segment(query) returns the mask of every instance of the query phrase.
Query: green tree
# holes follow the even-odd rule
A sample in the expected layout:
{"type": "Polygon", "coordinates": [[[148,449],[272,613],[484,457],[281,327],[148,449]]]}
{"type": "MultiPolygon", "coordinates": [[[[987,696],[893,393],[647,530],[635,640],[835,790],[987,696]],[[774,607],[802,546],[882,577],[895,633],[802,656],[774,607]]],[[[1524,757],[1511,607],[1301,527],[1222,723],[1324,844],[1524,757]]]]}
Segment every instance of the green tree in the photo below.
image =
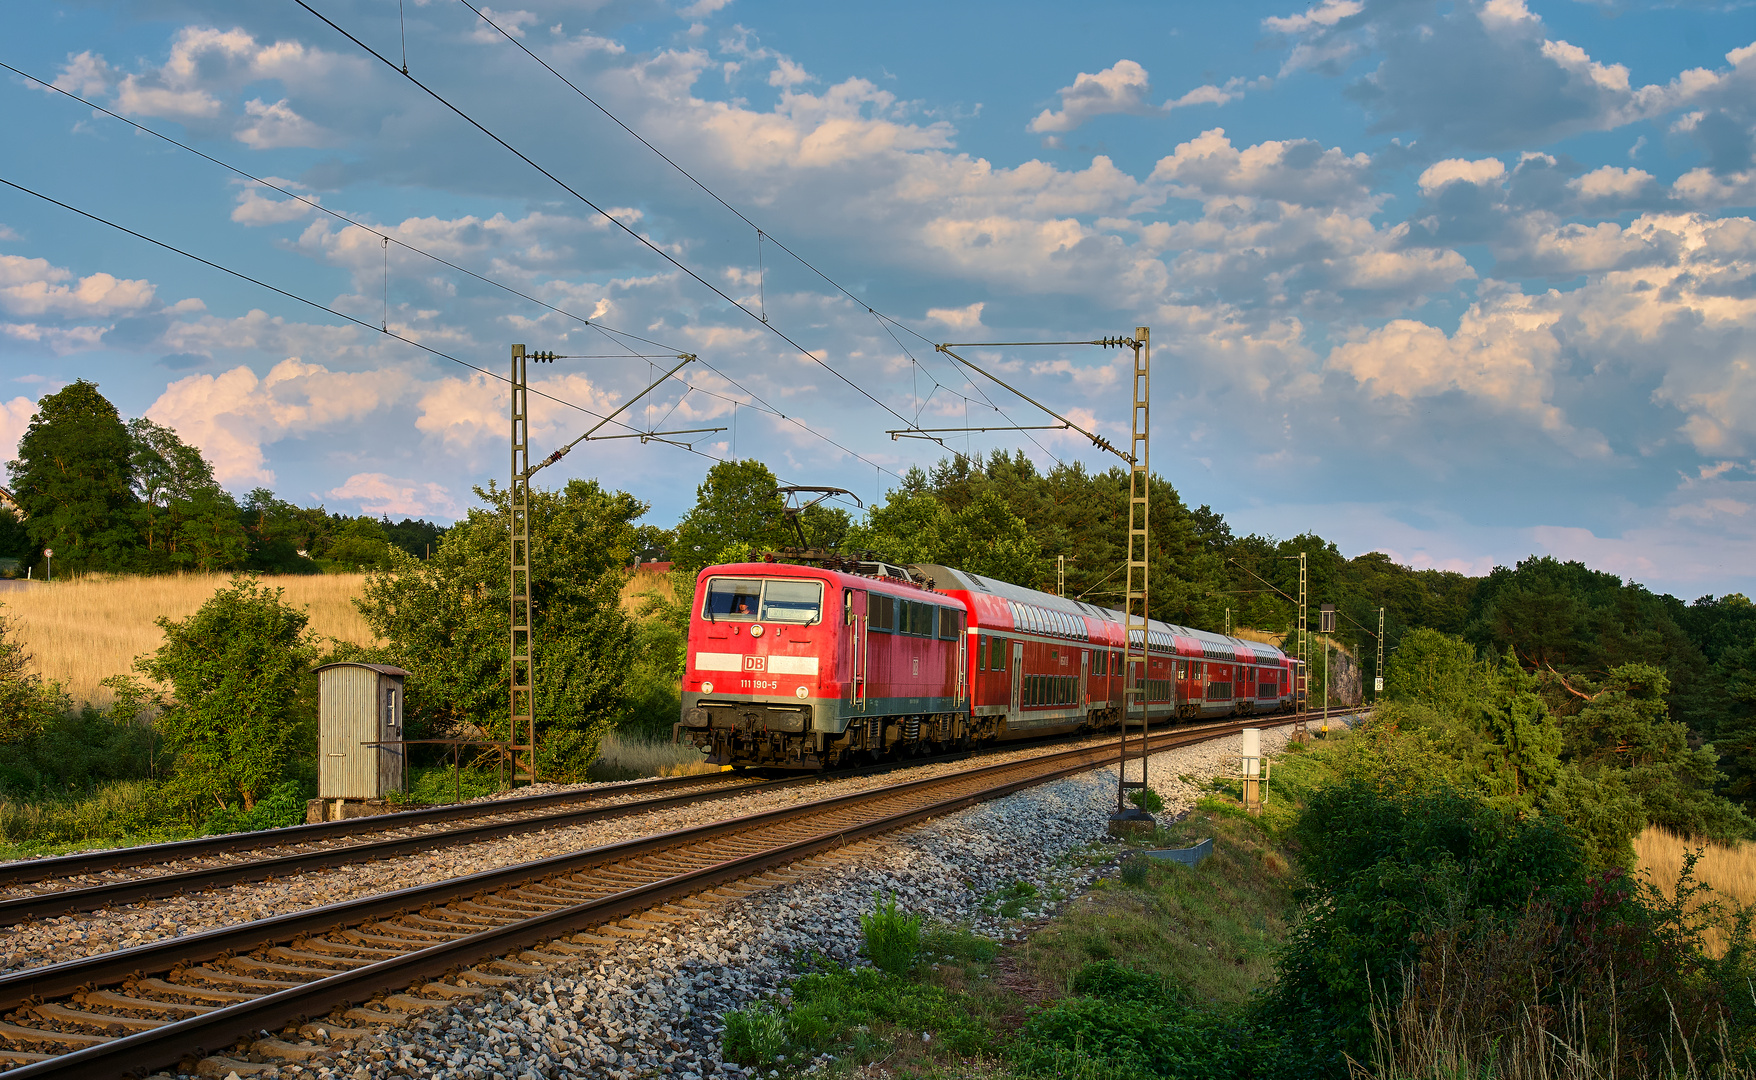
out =
{"type": "Polygon", "coordinates": [[[1424,705],[1448,717],[1459,717],[1473,703],[1482,699],[1490,685],[1490,670],[1477,659],[1475,648],[1463,639],[1421,627],[1403,637],[1387,664],[1385,694],[1390,700],[1424,705]]]}
{"type": "Polygon", "coordinates": [[[26,516],[26,524],[34,546],[55,550],[55,558],[70,570],[121,570],[131,564],[135,543],[131,515],[134,505],[131,458],[134,445],[114,406],[99,393],[96,385],[82,379],[42,399],[18,447],[18,459],[8,463],[15,497],[26,516]]]}
{"type": "Polygon", "coordinates": [[[0,558],[18,559],[22,564],[34,561],[37,552],[30,538],[29,532],[24,523],[10,507],[0,506],[0,558]]]}
{"type": "Polygon", "coordinates": [[[729,548],[759,551],[798,543],[783,519],[784,504],[776,477],[766,465],[754,460],[716,462],[698,487],[696,504],[677,525],[673,561],[678,568],[695,572],[715,561],[717,556],[729,548]]]}
{"type": "Polygon", "coordinates": [[[378,521],[370,517],[344,518],[337,516],[331,530],[319,543],[314,555],[331,563],[337,568],[352,572],[390,569],[396,565],[398,551],[392,546],[384,528],[378,521]]]}
{"type": "Polygon", "coordinates": [[[315,752],[315,679],[309,672],[319,653],[315,637],[307,631],[308,615],[284,603],[282,590],[268,588],[252,577],[238,575],[185,620],[157,619],[166,636],[159,650],[135,663],[141,673],[171,687],[172,694],[157,722],[167,748],[175,757],[175,772],[170,782],[173,795],[193,806],[224,807],[237,800],[249,811],[258,799],[286,775],[296,759],[315,752]]]}
{"type": "Polygon", "coordinates": [[[244,567],[248,554],[248,537],[235,501],[215,480],[212,468],[197,448],[184,443],[174,430],[142,418],[130,421],[127,426],[132,446],[131,465],[136,502],[133,514],[146,570],[191,569],[210,572],[244,567]]]}
{"type": "MultiPolygon", "coordinates": [[[[603,735],[624,712],[635,628],[619,605],[637,520],[648,508],[627,493],[606,491],[594,481],[572,480],[559,492],[532,490],[530,519],[537,734],[540,772],[547,779],[582,779],[603,735]]],[[[407,703],[411,722],[432,735],[508,737],[508,686],[509,535],[507,493],[493,486],[475,491],[484,504],[449,529],[431,559],[423,561],[393,549],[391,570],[371,574],[356,605],[386,644],[377,654],[410,670],[407,703]]]]}
{"type": "Polygon", "coordinates": [[[1639,800],[1645,820],[1689,836],[1735,841],[1749,835],[1753,822],[1736,806],[1713,790],[1724,777],[1717,769],[1717,756],[1711,746],[1691,746],[1687,727],[1670,719],[1666,699],[1670,684],[1664,672],[1648,664],[1635,663],[1618,666],[1578,713],[1564,720],[1567,755],[1587,778],[1613,777],[1639,800]]]}

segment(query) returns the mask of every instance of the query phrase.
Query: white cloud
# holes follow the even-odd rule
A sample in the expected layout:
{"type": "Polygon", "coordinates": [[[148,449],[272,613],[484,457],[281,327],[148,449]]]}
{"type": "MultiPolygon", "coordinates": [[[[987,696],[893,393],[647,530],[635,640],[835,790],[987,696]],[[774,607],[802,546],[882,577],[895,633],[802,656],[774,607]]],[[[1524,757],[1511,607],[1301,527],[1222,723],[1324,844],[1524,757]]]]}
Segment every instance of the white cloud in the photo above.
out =
{"type": "Polygon", "coordinates": [[[681,17],[687,19],[700,19],[717,12],[730,4],[733,0],[695,0],[695,2],[678,10],[677,14],[681,17]]]}
{"type": "Polygon", "coordinates": [[[1496,158],[1473,160],[1454,158],[1440,161],[1430,166],[1421,173],[1417,182],[1421,192],[1429,195],[1449,183],[1462,182],[1484,187],[1497,184],[1507,175],[1504,163],[1496,158]]]}
{"type": "Polygon", "coordinates": [[[1644,170],[1604,165],[1568,182],[1568,187],[1577,193],[1582,200],[1592,201],[1631,200],[1643,194],[1656,184],[1655,178],[1644,170]]]}
{"type": "MultiPolygon", "coordinates": [[[[1393,397],[1409,400],[1459,391],[1504,410],[1529,413],[1543,429],[1570,442],[1573,431],[1553,402],[1553,374],[1562,348],[1552,329],[1559,315],[1545,308],[1539,300],[1510,292],[1474,305],[1466,312],[1453,336],[1417,320],[1396,319],[1354,341],[1339,345],[1329,354],[1327,368],[1352,375],[1374,398],[1393,397]]],[[[1599,450],[1602,440],[1584,444],[1599,450]]]]}
{"type": "MultiPolygon", "coordinates": [[[[230,216],[234,222],[252,226],[280,224],[301,219],[313,211],[312,203],[321,202],[320,197],[314,194],[302,194],[305,202],[282,195],[278,192],[266,194],[267,188],[250,182],[239,193],[237,203],[230,216]]],[[[269,181],[279,188],[298,189],[303,185],[269,176],[269,181]]]]}
{"type": "MultiPolygon", "coordinates": [[[[464,377],[448,377],[429,385],[417,401],[416,429],[450,451],[466,453],[487,445],[505,446],[509,430],[509,391],[504,381],[479,373],[464,377]]],[[[544,454],[570,440],[615,408],[619,395],[599,388],[584,374],[568,374],[531,379],[530,426],[534,454],[544,454]]]]}
{"type": "Polygon", "coordinates": [[[1149,179],[1182,185],[1203,196],[1238,195],[1260,196],[1311,206],[1345,205],[1374,206],[1382,198],[1373,195],[1368,186],[1370,157],[1363,153],[1350,156],[1335,148],[1324,148],[1311,140],[1267,141],[1239,150],[1229,141],[1223,128],[1213,128],[1177,146],[1172,154],[1158,160],[1149,179]]]}
{"type": "Polygon", "coordinates": [[[981,316],[986,302],[976,302],[959,308],[930,308],[927,312],[927,318],[955,331],[963,332],[982,328],[981,316]]]}
{"type": "Polygon", "coordinates": [[[337,77],[342,74],[357,75],[365,70],[358,60],[309,47],[297,41],[260,42],[249,31],[187,25],[176,33],[164,64],[119,76],[102,57],[87,52],[69,59],[56,83],[92,95],[113,87],[118,112],[138,117],[165,117],[211,133],[228,133],[256,149],[331,146],[336,136],[295,108],[293,96],[326,101],[338,110],[358,112],[356,101],[347,100],[337,77]],[[258,97],[237,104],[238,116],[227,104],[240,90],[273,79],[294,94],[270,102],[258,97]]]}
{"type": "Polygon", "coordinates": [[[786,57],[778,57],[775,69],[769,74],[768,85],[780,87],[790,87],[813,81],[814,77],[800,65],[786,57]]]}
{"type": "Polygon", "coordinates": [[[338,372],[291,357],[277,364],[260,379],[250,368],[241,366],[216,375],[195,375],[173,381],[146,412],[148,418],[176,429],[185,440],[199,447],[214,466],[216,478],[226,485],[273,484],[274,472],[267,467],[264,446],[285,438],[316,436],[338,425],[351,424],[401,398],[408,390],[406,372],[389,369],[356,373],[338,372]]]}
{"type": "Polygon", "coordinates": [[[258,98],[245,103],[247,121],[233,133],[238,140],[257,150],[288,148],[321,147],[329,144],[333,138],[320,127],[295,112],[285,98],[269,105],[258,98]]]}
{"type": "Polygon", "coordinates": [[[86,98],[91,98],[107,92],[116,79],[115,73],[103,56],[87,51],[71,56],[51,84],[56,87],[86,98]]]}
{"type": "Polygon", "coordinates": [[[81,278],[73,285],[60,284],[73,277],[70,271],[50,264],[47,260],[0,254],[0,307],[20,315],[55,314],[78,318],[103,317],[139,311],[154,302],[154,286],[146,280],[119,279],[108,273],[100,272],[81,278]]]}
{"type": "Polygon", "coordinates": [[[495,24],[508,35],[515,38],[523,38],[526,32],[524,28],[539,23],[539,16],[535,13],[524,10],[499,11],[482,5],[479,10],[484,18],[480,18],[472,35],[474,40],[485,43],[496,43],[503,40],[501,34],[488,21],[495,24]]]}
{"type": "Polygon", "coordinates": [[[1136,61],[1123,58],[1110,67],[1095,74],[1080,72],[1072,85],[1059,91],[1063,109],[1057,112],[1046,109],[1027,125],[1027,130],[1037,133],[1069,132],[1098,115],[1121,113],[1141,114],[1156,111],[1148,100],[1151,93],[1150,81],[1146,70],[1136,61]]]}
{"type": "Polygon", "coordinates": [[[355,501],[365,514],[455,517],[459,512],[457,501],[446,486],[431,482],[393,478],[382,472],[355,473],[342,484],[327,493],[328,498],[355,501]]]}
{"type": "Polygon", "coordinates": [[[1687,204],[1704,209],[1715,209],[1756,205],[1756,170],[1746,170],[1718,176],[1709,169],[1697,167],[1680,176],[1673,184],[1673,190],[1687,204]]]}
{"type": "Polygon", "coordinates": [[[1265,18],[1262,22],[1263,28],[1273,33],[1296,34],[1318,27],[1332,27],[1343,19],[1360,13],[1365,7],[1359,0],[1324,0],[1320,4],[1299,15],[1265,18]]]}
{"type": "Polygon", "coordinates": [[[36,411],[36,402],[21,396],[0,404],[0,463],[16,458],[18,444],[25,433],[36,411]]]}

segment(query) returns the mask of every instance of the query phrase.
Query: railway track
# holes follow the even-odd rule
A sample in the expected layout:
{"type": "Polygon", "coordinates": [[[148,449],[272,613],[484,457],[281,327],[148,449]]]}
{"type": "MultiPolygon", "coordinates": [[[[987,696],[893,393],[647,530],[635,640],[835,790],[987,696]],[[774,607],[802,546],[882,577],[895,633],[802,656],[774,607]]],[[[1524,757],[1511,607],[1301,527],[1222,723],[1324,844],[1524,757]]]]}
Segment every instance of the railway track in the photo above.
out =
{"type": "Polygon", "coordinates": [[[278,877],[519,834],[657,811],[671,807],[737,797],[757,789],[777,790],[817,781],[816,776],[771,781],[729,772],[666,778],[635,784],[453,805],[254,833],[226,835],[0,865],[0,926],[278,877]],[[376,833],[395,834],[378,839],[358,840],[376,833]],[[39,882],[55,882],[47,887],[31,888],[39,882]]]}
{"type": "MultiPolygon", "coordinates": [[[[708,890],[754,891],[787,878],[780,868],[853,842],[1114,761],[1114,745],[1080,747],[776,809],[31,970],[0,979],[0,1065],[16,1066],[8,1076],[109,1077],[204,1056],[246,1039],[262,1054],[297,1058],[305,1051],[265,1035],[270,1031],[327,1014],[331,1028],[411,1022],[420,1012],[603,949],[637,929],[618,920],[684,924],[693,918],[689,896],[708,890]],[[761,886],[739,886],[739,880],[761,875],[761,886]]],[[[1258,720],[1244,720],[1154,735],[1154,751],[1222,737],[1258,720]]]]}
{"type": "Polygon", "coordinates": [[[977,754],[1017,751],[1032,744],[1015,743],[985,751],[964,751],[879,764],[858,769],[769,780],[738,773],[695,774],[599,788],[461,804],[279,829],[0,864],[0,926],[85,912],[406,855],[526,833],[566,827],[743,796],[755,790],[776,791],[939,762],[961,760],[977,754]]]}

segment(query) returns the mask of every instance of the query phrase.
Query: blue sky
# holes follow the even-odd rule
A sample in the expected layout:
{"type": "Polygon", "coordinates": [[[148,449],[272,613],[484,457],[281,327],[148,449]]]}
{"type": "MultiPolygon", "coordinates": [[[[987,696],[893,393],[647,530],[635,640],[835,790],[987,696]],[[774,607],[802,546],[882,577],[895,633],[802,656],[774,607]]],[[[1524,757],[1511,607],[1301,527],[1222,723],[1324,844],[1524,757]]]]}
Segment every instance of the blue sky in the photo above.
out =
{"type": "MultiPolygon", "coordinates": [[[[565,443],[687,352],[701,357],[626,417],[638,429],[727,427],[681,448],[631,439],[587,444],[543,476],[593,475],[652,503],[651,521],[673,523],[715,457],[761,457],[789,482],[845,486],[869,499],[944,450],[887,429],[1044,422],[1027,404],[935,355],[931,342],[1091,338],[1153,328],[1155,470],[1244,530],[1284,536],[1313,528],[1356,553],[1478,573],[1536,552],[1578,559],[1685,597],[1756,589],[1756,162],[1756,15],[1749,6],[1582,3],[1048,4],[518,3],[486,14],[829,281],[787,255],[454,0],[381,0],[309,0],[315,9],[419,79],[737,303],[729,303],[479,132],[296,3],[151,2],[20,6],[0,60],[340,214],[334,218],[11,73],[0,73],[0,176],[361,320],[357,325],[0,187],[0,450],[11,451],[39,396],[80,377],[96,381],[126,415],[150,415],[204,448],[227,485],[349,511],[452,518],[471,503],[470,487],[506,472],[506,395],[496,381],[374,331],[379,327],[498,374],[512,342],[592,357],[536,368],[535,450],[565,443]],[[557,312],[441,265],[423,251],[563,310],[557,312]]],[[[1111,440],[1126,438],[1128,380],[1114,350],[977,349],[971,357],[1111,440]]],[[[956,449],[1022,448],[1041,464],[1111,461],[1073,434],[960,436],[956,449]]]]}

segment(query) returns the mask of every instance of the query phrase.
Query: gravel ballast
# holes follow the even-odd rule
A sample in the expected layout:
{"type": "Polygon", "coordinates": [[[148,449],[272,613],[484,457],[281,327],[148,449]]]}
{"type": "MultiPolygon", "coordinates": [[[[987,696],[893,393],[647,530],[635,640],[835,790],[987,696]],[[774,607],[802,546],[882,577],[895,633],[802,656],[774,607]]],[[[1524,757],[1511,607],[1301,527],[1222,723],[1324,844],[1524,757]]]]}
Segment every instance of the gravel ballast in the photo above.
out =
{"type": "MultiPolygon", "coordinates": [[[[490,1080],[578,1076],[630,1080],[638,1076],[673,1076],[683,1080],[745,1077],[751,1073],[719,1061],[720,1015],[776,992],[791,974],[794,955],[815,952],[846,963],[857,962],[861,915],[871,911],[876,893],[895,894],[900,907],[1007,941],[1090,884],[1098,871],[1065,856],[1105,837],[1108,814],[1114,808],[1116,777],[1112,767],[1036,787],[800,864],[804,879],[694,914],[690,924],[655,931],[593,959],[557,966],[541,977],[430,1012],[406,1029],[383,1031],[268,1075],[335,1077],[443,1076],[490,1080]],[[1037,887],[1035,906],[1005,920],[982,902],[1021,880],[1037,887]]],[[[1238,772],[1238,737],[1230,737],[1154,754],[1148,776],[1172,815],[1191,809],[1206,779],[1238,772]]],[[[1263,725],[1263,751],[1279,751],[1290,729],[1263,725]]]]}

